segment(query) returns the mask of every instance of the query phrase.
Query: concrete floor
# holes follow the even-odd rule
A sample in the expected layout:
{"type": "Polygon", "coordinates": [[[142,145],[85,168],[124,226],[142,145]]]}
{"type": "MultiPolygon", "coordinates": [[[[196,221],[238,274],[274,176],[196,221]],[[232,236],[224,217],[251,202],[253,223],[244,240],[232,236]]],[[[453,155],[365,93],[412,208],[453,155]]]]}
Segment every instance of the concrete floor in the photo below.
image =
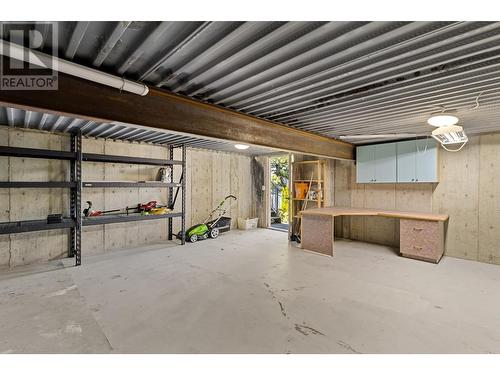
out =
{"type": "Polygon", "coordinates": [[[274,229],[285,231],[288,231],[289,227],[288,223],[273,223],[272,225],[271,223],[271,228],[274,229]]]}
{"type": "Polygon", "coordinates": [[[0,274],[0,352],[8,353],[297,353],[500,353],[500,266],[491,265],[445,257],[438,265],[398,257],[392,248],[345,240],[337,242],[337,252],[334,259],[305,252],[287,245],[286,233],[263,229],[254,231],[232,231],[215,240],[208,240],[184,246],[155,245],[140,249],[118,251],[83,258],[83,266],[62,268],[67,261],[18,269],[0,274]]]}

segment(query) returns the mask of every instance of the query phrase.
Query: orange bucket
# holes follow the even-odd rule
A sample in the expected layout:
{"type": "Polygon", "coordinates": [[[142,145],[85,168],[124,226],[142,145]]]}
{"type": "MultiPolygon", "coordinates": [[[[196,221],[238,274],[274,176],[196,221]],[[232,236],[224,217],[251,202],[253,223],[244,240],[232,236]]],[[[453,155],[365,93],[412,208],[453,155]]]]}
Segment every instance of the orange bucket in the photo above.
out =
{"type": "Polygon", "coordinates": [[[294,182],[295,188],[295,198],[298,199],[305,199],[308,190],[309,184],[305,182],[296,182],[295,184],[294,182]]]}

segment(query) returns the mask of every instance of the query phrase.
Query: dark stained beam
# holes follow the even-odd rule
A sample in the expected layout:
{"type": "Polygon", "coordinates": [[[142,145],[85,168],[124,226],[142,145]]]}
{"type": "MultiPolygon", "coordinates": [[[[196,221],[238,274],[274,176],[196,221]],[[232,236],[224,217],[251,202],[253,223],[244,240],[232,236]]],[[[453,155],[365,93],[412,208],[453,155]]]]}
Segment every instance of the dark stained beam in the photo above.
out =
{"type": "Polygon", "coordinates": [[[0,105],[96,121],[108,122],[115,121],[217,139],[226,140],[306,154],[332,158],[353,159],[353,148],[351,144],[289,127],[195,100],[156,89],[151,89],[148,95],[142,97],[67,75],[59,74],[58,90],[22,90],[16,91],[0,90],[0,105]]]}

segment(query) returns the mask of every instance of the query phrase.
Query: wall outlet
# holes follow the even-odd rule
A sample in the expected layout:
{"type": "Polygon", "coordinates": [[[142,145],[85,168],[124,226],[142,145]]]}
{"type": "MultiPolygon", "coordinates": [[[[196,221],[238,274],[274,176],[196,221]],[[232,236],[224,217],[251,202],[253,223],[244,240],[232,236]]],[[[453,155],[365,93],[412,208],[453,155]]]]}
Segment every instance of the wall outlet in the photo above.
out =
{"type": "Polygon", "coordinates": [[[266,186],[264,184],[262,187],[262,191],[265,191],[266,190],[266,186]]]}

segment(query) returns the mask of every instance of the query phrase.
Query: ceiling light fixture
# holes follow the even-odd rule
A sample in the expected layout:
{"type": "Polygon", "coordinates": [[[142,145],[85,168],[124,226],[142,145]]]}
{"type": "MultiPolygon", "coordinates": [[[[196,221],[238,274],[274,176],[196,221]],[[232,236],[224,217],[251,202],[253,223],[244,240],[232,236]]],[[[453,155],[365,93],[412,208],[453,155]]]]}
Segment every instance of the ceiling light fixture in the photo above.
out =
{"type": "Polygon", "coordinates": [[[430,117],[427,121],[428,124],[432,126],[438,127],[442,127],[451,126],[457,124],[459,120],[456,116],[443,114],[438,114],[440,115],[435,115],[430,117]]]}
{"type": "Polygon", "coordinates": [[[233,146],[237,149],[241,150],[245,150],[249,148],[251,146],[247,145],[240,144],[236,144],[233,146]]]}
{"type": "Polygon", "coordinates": [[[469,140],[462,127],[457,125],[452,125],[450,126],[443,126],[436,129],[432,132],[432,137],[441,143],[442,147],[447,151],[456,152],[461,150],[469,140]],[[458,145],[461,144],[458,148],[452,149],[446,146],[453,145],[458,145]]]}

